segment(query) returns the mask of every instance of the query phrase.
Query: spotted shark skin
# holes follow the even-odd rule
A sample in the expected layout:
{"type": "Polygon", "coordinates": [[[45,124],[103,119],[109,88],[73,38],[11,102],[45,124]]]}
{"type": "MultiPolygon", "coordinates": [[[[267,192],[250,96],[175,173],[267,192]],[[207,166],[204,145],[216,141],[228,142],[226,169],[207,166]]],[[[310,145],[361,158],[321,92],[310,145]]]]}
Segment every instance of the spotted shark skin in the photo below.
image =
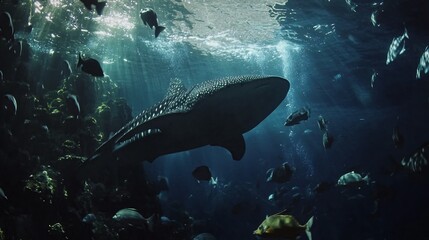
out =
{"type": "Polygon", "coordinates": [[[90,162],[106,155],[118,156],[120,161],[132,162],[151,161],[162,155],[188,150],[207,145],[220,146],[229,150],[234,160],[239,160],[244,156],[245,148],[243,134],[256,126],[278,107],[286,96],[290,86],[289,82],[284,78],[273,76],[241,76],[237,77],[230,77],[208,81],[198,84],[187,90],[180,80],[176,79],[171,82],[165,98],[161,101],[138,115],[114,134],[110,139],[103,143],[86,162],[90,162]]]}

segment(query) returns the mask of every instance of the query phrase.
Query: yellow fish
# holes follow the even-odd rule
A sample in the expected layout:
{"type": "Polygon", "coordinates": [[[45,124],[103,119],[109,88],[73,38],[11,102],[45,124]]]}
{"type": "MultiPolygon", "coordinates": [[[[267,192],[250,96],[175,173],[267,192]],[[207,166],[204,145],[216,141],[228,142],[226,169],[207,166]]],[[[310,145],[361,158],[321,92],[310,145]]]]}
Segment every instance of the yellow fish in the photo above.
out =
{"type": "Polygon", "coordinates": [[[274,238],[291,239],[295,239],[304,232],[305,232],[309,240],[312,240],[312,236],[310,230],[313,223],[313,217],[311,217],[305,225],[301,225],[292,215],[284,215],[285,211],[278,213],[267,217],[254,232],[254,236],[255,235],[262,238],[274,238]]]}

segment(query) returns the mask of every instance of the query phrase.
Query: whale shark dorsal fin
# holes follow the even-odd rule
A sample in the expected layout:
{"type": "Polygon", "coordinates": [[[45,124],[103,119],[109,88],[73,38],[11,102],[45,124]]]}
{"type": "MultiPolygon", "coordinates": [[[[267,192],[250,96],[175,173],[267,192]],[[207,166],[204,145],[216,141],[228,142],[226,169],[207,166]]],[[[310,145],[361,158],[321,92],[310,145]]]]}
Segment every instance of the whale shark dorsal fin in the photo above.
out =
{"type": "Polygon", "coordinates": [[[231,154],[234,160],[241,160],[245,152],[245,142],[242,134],[239,134],[235,135],[229,136],[213,143],[210,145],[216,146],[220,146],[226,148],[231,154]]]}
{"type": "Polygon", "coordinates": [[[167,92],[165,98],[175,96],[175,95],[183,93],[187,91],[187,90],[183,83],[180,79],[176,78],[172,79],[171,79],[167,92]]]}

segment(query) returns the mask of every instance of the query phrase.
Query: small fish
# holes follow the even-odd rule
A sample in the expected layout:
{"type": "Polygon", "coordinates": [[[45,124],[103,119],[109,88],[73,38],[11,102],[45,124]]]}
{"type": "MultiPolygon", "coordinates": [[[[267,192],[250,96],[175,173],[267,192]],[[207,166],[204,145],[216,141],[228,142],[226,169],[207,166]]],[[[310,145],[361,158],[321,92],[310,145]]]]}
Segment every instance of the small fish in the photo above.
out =
{"type": "Polygon", "coordinates": [[[327,129],[327,122],[322,115],[319,115],[317,122],[318,126],[321,131],[326,131],[327,129]]]}
{"type": "Polygon", "coordinates": [[[69,61],[65,60],[62,63],[61,67],[61,71],[60,73],[63,78],[66,78],[70,76],[72,72],[72,71],[69,61]]]}
{"type": "Polygon", "coordinates": [[[416,75],[416,79],[420,79],[423,71],[425,75],[426,74],[429,72],[429,47],[428,45],[425,49],[425,50],[420,58],[419,64],[417,68],[416,75]]]}
{"type": "Polygon", "coordinates": [[[395,148],[401,148],[403,144],[403,137],[400,133],[399,131],[399,127],[397,126],[396,125],[393,129],[392,138],[395,148]]]}
{"type": "Polygon", "coordinates": [[[8,198],[5,194],[2,188],[0,186],[0,200],[8,200],[8,198]]]}
{"type": "Polygon", "coordinates": [[[424,171],[428,169],[427,168],[429,163],[429,143],[425,143],[416,150],[413,153],[410,157],[404,157],[401,161],[401,165],[406,169],[413,173],[419,173],[424,171]]]}
{"type": "Polygon", "coordinates": [[[295,239],[303,233],[305,232],[309,240],[312,240],[311,229],[313,222],[313,217],[310,218],[305,225],[301,225],[292,215],[286,215],[282,214],[286,211],[281,212],[267,217],[253,233],[255,235],[262,238],[272,238],[291,239],[295,239]]]}
{"type": "Polygon", "coordinates": [[[128,225],[136,227],[141,227],[146,228],[150,231],[153,231],[154,225],[155,215],[153,215],[147,219],[142,216],[135,208],[125,208],[120,210],[111,218],[114,220],[122,224],[128,225]]]}
{"type": "Polygon", "coordinates": [[[14,33],[15,33],[13,24],[11,16],[8,12],[1,12],[0,15],[0,39],[4,39],[8,42],[10,42],[14,41],[14,33]]]}
{"type": "Polygon", "coordinates": [[[370,17],[372,25],[375,27],[379,27],[381,25],[378,22],[379,12],[380,11],[376,10],[371,13],[371,17],[370,17]]]}
{"type": "Polygon", "coordinates": [[[91,224],[95,222],[97,218],[96,217],[93,213],[88,213],[90,214],[85,215],[82,220],[83,223],[86,223],[91,224]]]}
{"type": "Polygon", "coordinates": [[[0,83],[2,83],[4,79],[4,76],[2,71],[0,69],[0,83]]]}
{"type": "Polygon", "coordinates": [[[376,72],[373,68],[373,73],[371,77],[371,84],[370,82],[371,88],[374,88],[374,84],[378,76],[378,72],[376,72]]]}
{"type": "Polygon", "coordinates": [[[352,10],[354,12],[356,12],[356,7],[357,9],[358,5],[350,0],[345,0],[345,1],[349,6],[351,11],[352,10]]]}
{"type": "Polygon", "coordinates": [[[17,110],[17,102],[14,96],[9,94],[5,94],[7,95],[4,95],[1,103],[1,111],[3,111],[4,112],[6,116],[16,116],[17,110]]]}
{"type": "Polygon", "coordinates": [[[215,178],[211,177],[210,182],[209,180],[209,184],[213,186],[214,187],[216,187],[218,184],[218,178],[217,177],[215,178]]]}
{"type": "Polygon", "coordinates": [[[275,168],[271,168],[266,172],[267,176],[267,178],[266,182],[273,182],[280,183],[284,183],[290,180],[292,176],[295,169],[290,166],[286,161],[285,163],[284,163],[280,166],[275,168]]]}
{"type": "Polygon", "coordinates": [[[103,10],[107,2],[103,1],[104,2],[98,2],[98,0],[80,0],[89,11],[93,10],[92,9],[93,4],[94,5],[97,13],[98,15],[102,15],[103,10]]]}
{"type": "Polygon", "coordinates": [[[192,174],[194,177],[195,178],[200,181],[210,181],[212,177],[210,170],[207,166],[199,166],[193,170],[192,174]]]}
{"type": "Polygon", "coordinates": [[[308,119],[310,115],[310,111],[308,108],[304,107],[294,112],[288,116],[285,123],[283,124],[286,126],[290,126],[298,124],[302,121],[308,119]]]}
{"type": "Polygon", "coordinates": [[[153,10],[154,9],[146,8],[142,10],[141,9],[140,16],[144,24],[149,26],[152,30],[153,27],[155,27],[155,38],[157,38],[160,33],[166,28],[158,24],[157,15],[153,10]]]}
{"type": "Polygon", "coordinates": [[[313,189],[313,191],[319,194],[320,193],[324,192],[328,190],[332,187],[333,184],[332,184],[328,182],[321,182],[317,184],[313,189]]]}
{"type": "Polygon", "coordinates": [[[79,59],[77,65],[78,69],[81,65],[82,66],[81,70],[96,77],[104,77],[104,74],[99,62],[96,60],[92,58],[82,59],[82,56],[80,52],[79,55],[79,59]]]}
{"type": "Polygon", "coordinates": [[[389,50],[387,54],[386,65],[387,65],[392,62],[400,55],[404,53],[406,49],[405,48],[405,38],[409,39],[408,32],[407,34],[407,29],[405,28],[404,32],[401,36],[393,38],[392,42],[389,48],[389,50]]]}
{"type": "Polygon", "coordinates": [[[361,183],[367,183],[365,184],[369,185],[370,179],[368,175],[364,177],[363,177],[358,173],[356,173],[353,171],[350,172],[345,174],[341,176],[338,180],[337,185],[340,186],[359,186],[363,184],[361,183]]]}
{"type": "Polygon", "coordinates": [[[322,138],[322,143],[325,150],[330,148],[331,147],[334,140],[334,138],[327,132],[329,131],[325,131],[322,138]]]}
{"type": "Polygon", "coordinates": [[[310,129],[305,129],[304,132],[304,134],[311,134],[313,131],[310,129]]]}
{"type": "Polygon", "coordinates": [[[77,99],[77,96],[75,95],[69,94],[67,97],[66,102],[66,106],[68,111],[73,117],[78,118],[78,117],[80,113],[80,105],[77,99]]]}
{"type": "Polygon", "coordinates": [[[40,126],[40,127],[44,135],[47,135],[45,136],[49,135],[49,129],[47,125],[44,125],[40,126]]]}

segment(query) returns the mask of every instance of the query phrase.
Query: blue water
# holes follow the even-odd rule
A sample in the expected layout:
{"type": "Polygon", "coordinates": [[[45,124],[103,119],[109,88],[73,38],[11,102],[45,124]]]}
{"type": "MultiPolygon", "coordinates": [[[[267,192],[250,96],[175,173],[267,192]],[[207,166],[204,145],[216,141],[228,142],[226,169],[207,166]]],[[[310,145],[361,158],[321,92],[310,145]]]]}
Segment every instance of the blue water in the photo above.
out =
{"type": "MultiPolygon", "coordinates": [[[[217,239],[256,239],[252,233],[267,216],[286,209],[303,224],[314,215],[313,239],[413,239],[429,235],[426,225],[429,214],[427,206],[429,179],[425,173],[386,172],[392,158],[397,162],[408,156],[429,139],[429,80],[427,74],[416,80],[416,71],[420,57],[429,43],[429,4],[422,0],[369,1],[313,0],[290,0],[286,3],[264,2],[254,0],[242,2],[222,0],[210,1],[108,1],[102,16],[86,10],[81,2],[60,0],[35,1],[31,0],[15,3],[0,1],[1,10],[9,11],[14,21],[17,39],[27,40],[31,52],[31,60],[26,66],[34,87],[49,80],[56,62],[67,59],[71,64],[74,75],[86,75],[75,67],[78,51],[99,60],[106,76],[103,81],[112,81],[119,89],[115,97],[124,97],[134,116],[161,100],[167,91],[170,79],[179,78],[188,88],[203,81],[230,76],[258,74],[280,76],[290,80],[291,88],[287,96],[277,109],[255,128],[245,134],[246,153],[240,161],[232,160],[230,153],[223,148],[209,146],[159,157],[153,163],[143,162],[142,170],[148,179],[156,180],[158,176],[168,177],[170,190],[158,196],[163,215],[179,221],[179,213],[186,213],[194,222],[201,220],[206,222],[202,230],[195,230],[189,237],[194,237],[199,231],[212,233],[217,239]],[[322,181],[336,183],[340,176],[352,170],[371,178],[371,185],[350,189],[335,187],[317,195],[311,190],[322,181]],[[266,170],[279,166],[285,161],[296,169],[290,182],[282,184],[266,182],[266,170]],[[159,23],[167,28],[155,39],[154,31],[142,23],[138,13],[144,7],[151,7],[157,12],[159,23]],[[403,34],[405,27],[410,35],[405,44],[405,51],[387,66],[386,59],[392,39],[403,34]],[[287,116],[302,107],[310,108],[310,118],[298,125],[287,127],[283,125],[287,116]],[[195,181],[191,170],[201,165],[208,165],[218,185],[195,181]],[[331,148],[323,149],[322,134],[316,123],[319,114],[326,119],[334,141],[331,148]],[[391,135],[396,125],[405,139],[403,147],[396,150],[391,135]],[[376,198],[373,193],[382,185],[390,191],[378,201],[378,214],[372,214],[376,198]],[[282,187],[288,190],[277,203],[268,200],[268,196],[282,187]],[[375,25],[371,21],[371,14],[377,10],[380,14],[375,25]],[[301,199],[292,205],[292,195],[296,193],[301,193],[301,199]],[[33,25],[32,33],[25,33],[24,28],[29,22],[33,25]],[[371,88],[371,76],[375,70],[379,74],[371,88]]],[[[2,69],[12,81],[18,70],[2,69]]],[[[7,214],[32,213],[27,208],[7,214]]],[[[61,216],[63,223],[68,222],[66,216],[61,216]]],[[[106,216],[119,209],[110,209],[106,216]]],[[[86,101],[79,101],[84,109],[86,101]]],[[[106,84],[99,79],[97,84],[106,84]]]]}

